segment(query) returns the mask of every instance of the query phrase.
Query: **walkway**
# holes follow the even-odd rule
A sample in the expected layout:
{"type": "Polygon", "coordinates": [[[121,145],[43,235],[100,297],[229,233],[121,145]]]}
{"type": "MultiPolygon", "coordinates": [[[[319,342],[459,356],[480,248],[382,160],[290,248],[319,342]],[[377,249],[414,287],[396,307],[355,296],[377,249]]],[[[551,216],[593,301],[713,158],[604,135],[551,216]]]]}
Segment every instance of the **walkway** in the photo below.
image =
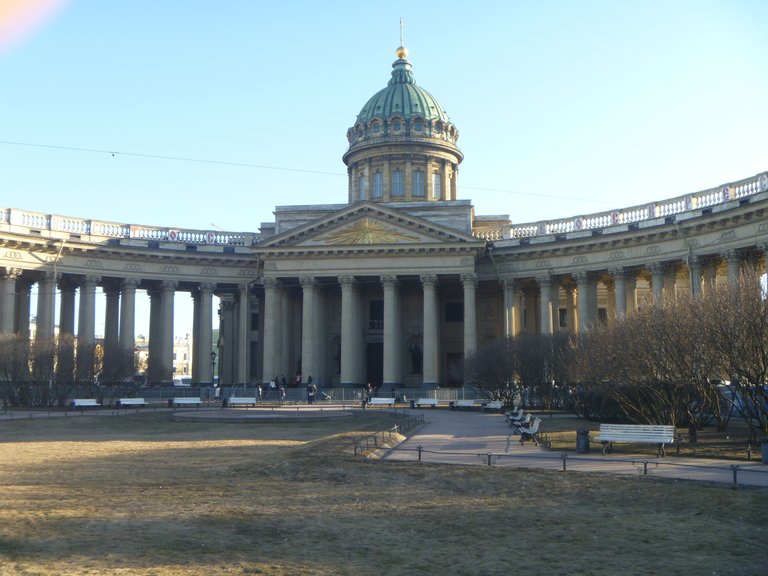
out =
{"type": "MultiPolygon", "coordinates": [[[[387,460],[414,461],[419,459],[418,446],[422,447],[421,460],[427,462],[487,465],[489,458],[494,466],[563,470],[563,452],[545,450],[530,442],[520,446],[518,435],[511,435],[503,414],[492,414],[467,411],[453,411],[427,408],[422,410],[411,410],[424,415],[426,424],[406,440],[384,456],[387,460]]],[[[733,464],[737,466],[737,481],[739,485],[761,486],[768,487],[768,465],[760,463],[760,452],[755,453],[753,462],[720,460],[670,456],[661,459],[646,455],[615,454],[603,456],[599,447],[593,446],[589,454],[567,453],[565,463],[567,470],[571,471],[625,474],[647,474],[655,477],[718,482],[732,484],[734,480],[733,464]]],[[[542,430],[546,433],[546,417],[542,423],[542,430]]]]}

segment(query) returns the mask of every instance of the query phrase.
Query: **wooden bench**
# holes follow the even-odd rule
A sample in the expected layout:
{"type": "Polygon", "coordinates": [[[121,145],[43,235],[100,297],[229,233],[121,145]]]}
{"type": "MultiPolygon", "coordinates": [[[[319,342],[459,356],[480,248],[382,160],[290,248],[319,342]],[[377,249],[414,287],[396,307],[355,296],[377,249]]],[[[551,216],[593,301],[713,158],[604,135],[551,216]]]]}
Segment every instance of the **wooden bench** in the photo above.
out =
{"type": "Polygon", "coordinates": [[[367,405],[387,405],[394,406],[396,399],[392,398],[375,397],[368,400],[367,405]]]}
{"type": "Polygon", "coordinates": [[[248,405],[257,405],[257,397],[237,397],[231,396],[226,400],[227,406],[248,405]]]}
{"type": "Polygon", "coordinates": [[[116,402],[116,406],[119,408],[123,408],[127,407],[134,406],[140,407],[149,405],[144,398],[119,398],[116,402]]]}
{"type": "Polygon", "coordinates": [[[503,403],[500,401],[491,401],[483,404],[482,409],[484,411],[488,410],[491,411],[500,411],[503,407],[503,403]]]}
{"type": "Polygon", "coordinates": [[[71,408],[77,408],[82,409],[88,407],[99,407],[100,403],[95,399],[73,399],[70,404],[71,408]]]}
{"type": "Polygon", "coordinates": [[[665,456],[664,445],[675,441],[676,430],[674,426],[670,425],[638,425],[616,424],[600,424],[599,440],[603,445],[603,454],[608,454],[612,452],[614,442],[644,443],[652,443],[657,444],[657,456],[665,456]]]}
{"type": "Polygon", "coordinates": [[[473,409],[476,405],[476,401],[473,399],[462,399],[449,402],[449,408],[453,410],[456,409],[473,409]]]}
{"type": "Polygon", "coordinates": [[[438,406],[439,401],[435,398],[420,398],[414,401],[413,403],[415,407],[429,406],[434,407],[438,406]]]}
{"type": "Polygon", "coordinates": [[[169,407],[180,406],[189,406],[193,405],[200,406],[202,403],[202,399],[198,397],[175,397],[168,400],[169,407]]]}

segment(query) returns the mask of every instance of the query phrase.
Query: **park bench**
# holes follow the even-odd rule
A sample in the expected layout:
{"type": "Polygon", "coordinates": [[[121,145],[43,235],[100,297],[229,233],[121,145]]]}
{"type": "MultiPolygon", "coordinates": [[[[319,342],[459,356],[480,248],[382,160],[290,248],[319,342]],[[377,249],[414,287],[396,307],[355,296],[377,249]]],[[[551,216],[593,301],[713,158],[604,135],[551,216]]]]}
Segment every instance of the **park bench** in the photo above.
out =
{"type": "Polygon", "coordinates": [[[449,402],[450,409],[469,409],[473,408],[476,404],[474,399],[459,399],[461,400],[456,400],[449,402]]]}
{"type": "Polygon", "coordinates": [[[638,425],[616,424],[600,424],[599,440],[603,445],[603,454],[608,454],[612,452],[614,442],[642,443],[652,443],[657,444],[657,456],[665,456],[664,445],[675,441],[675,427],[671,425],[638,425]]]}
{"type": "Polygon", "coordinates": [[[180,406],[189,406],[193,405],[200,406],[202,403],[202,399],[198,397],[174,397],[169,399],[168,403],[169,407],[180,406]]]}
{"type": "Polygon", "coordinates": [[[415,407],[429,406],[434,407],[438,406],[439,401],[435,398],[419,398],[413,402],[415,407]]]}
{"type": "Polygon", "coordinates": [[[70,404],[71,408],[77,408],[82,409],[88,407],[99,407],[100,403],[95,399],[73,399],[70,404]]]}
{"type": "Polygon", "coordinates": [[[521,437],[519,443],[524,444],[526,440],[530,440],[534,442],[537,447],[539,444],[537,435],[541,422],[541,418],[534,418],[532,422],[527,426],[521,426],[519,429],[521,437]]]}
{"type": "Polygon", "coordinates": [[[482,407],[482,411],[500,411],[503,407],[503,402],[496,400],[485,403],[482,407]]]}
{"type": "Polygon", "coordinates": [[[133,406],[140,407],[148,405],[147,401],[143,398],[137,398],[134,397],[130,398],[119,398],[116,402],[116,406],[119,408],[124,408],[133,406]]]}
{"type": "Polygon", "coordinates": [[[397,399],[393,398],[375,397],[368,400],[367,405],[387,405],[394,406],[397,399]]]}
{"type": "Polygon", "coordinates": [[[226,406],[249,405],[257,405],[257,397],[238,397],[230,396],[226,401],[226,406]]]}

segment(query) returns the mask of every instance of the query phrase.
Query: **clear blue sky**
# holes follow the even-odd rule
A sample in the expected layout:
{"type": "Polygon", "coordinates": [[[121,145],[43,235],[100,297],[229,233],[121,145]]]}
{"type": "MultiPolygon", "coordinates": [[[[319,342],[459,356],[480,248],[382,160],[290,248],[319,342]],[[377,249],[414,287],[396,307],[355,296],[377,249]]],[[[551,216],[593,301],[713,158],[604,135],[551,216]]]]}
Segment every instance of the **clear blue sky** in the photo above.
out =
{"type": "Polygon", "coordinates": [[[346,170],[340,158],[347,148],[346,131],[368,98],[387,83],[399,41],[399,17],[405,18],[405,40],[417,82],[441,102],[460,132],[459,145],[465,155],[459,178],[459,197],[473,200],[478,214],[509,214],[515,223],[557,218],[643,203],[715,186],[767,170],[766,139],[768,132],[768,1],[481,1],[360,2],[356,1],[41,0],[43,17],[29,19],[23,28],[12,4],[32,6],[37,0],[0,1],[0,176],[3,206],[104,220],[185,228],[256,231],[278,205],[346,202],[346,170]],[[195,162],[136,156],[132,154],[206,160],[195,162]],[[77,151],[66,148],[115,151],[111,153],[77,151]]]}

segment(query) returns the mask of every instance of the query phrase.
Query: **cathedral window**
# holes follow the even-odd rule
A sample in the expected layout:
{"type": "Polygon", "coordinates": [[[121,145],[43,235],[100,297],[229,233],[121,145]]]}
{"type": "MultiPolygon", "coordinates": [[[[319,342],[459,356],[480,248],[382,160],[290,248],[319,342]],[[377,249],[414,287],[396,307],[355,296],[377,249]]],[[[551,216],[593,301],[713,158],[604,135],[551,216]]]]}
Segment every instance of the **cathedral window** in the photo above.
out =
{"type": "Polygon", "coordinates": [[[400,197],[404,196],[403,177],[403,170],[396,169],[392,171],[391,179],[392,177],[392,185],[391,196],[396,197],[400,197]]]}
{"type": "Polygon", "coordinates": [[[383,175],[380,171],[373,174],[372,198],[383,198],[383,175]]]}
{"type": "Polygon", "coordinates": [[[425,197],[425,187],[424,172],[420,170],[413,171],[413,197],[425,197]]]}
{"type": "Polygon", "coordinates": [[[365,188],[365,178],[362,174],[358,179],[358,199],[361,201],[366,199],[365,188]]]}
{"type": "Polygon", "coordinates": [[[441,175],[438,173],[434,173],[432,176],[432,193],[433,199],[441,199],[441,175]]]}

